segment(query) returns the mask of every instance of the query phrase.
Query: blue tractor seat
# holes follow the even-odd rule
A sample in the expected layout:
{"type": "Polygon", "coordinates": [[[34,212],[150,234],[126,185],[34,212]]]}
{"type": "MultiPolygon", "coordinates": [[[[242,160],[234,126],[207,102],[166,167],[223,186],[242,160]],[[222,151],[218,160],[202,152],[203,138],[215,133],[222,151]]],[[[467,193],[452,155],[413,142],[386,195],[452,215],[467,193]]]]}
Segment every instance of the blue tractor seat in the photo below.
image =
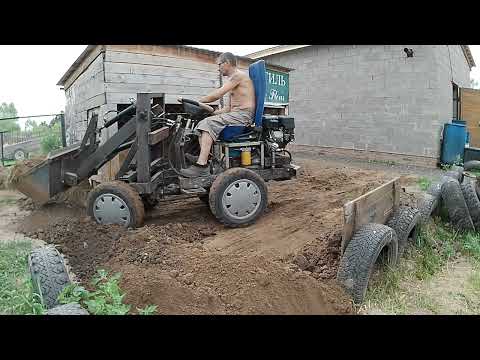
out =
{"type": "MultiPolygon", "coordinates": [[[[255,128],[260,129],[262,126],[262,120],[264,109],[264,102],[266,91],[266,68],[264,60],[259,60],[249,66],[249,76],[253,83],[255,94],[255,109],[254,120],[255,128]]],[[[218,140],[228,142],[233,141],[244,134],[252,131],[253,130],[251,126],[246,126],[230,125],[223,129],[219,136],[218,140]]]]}

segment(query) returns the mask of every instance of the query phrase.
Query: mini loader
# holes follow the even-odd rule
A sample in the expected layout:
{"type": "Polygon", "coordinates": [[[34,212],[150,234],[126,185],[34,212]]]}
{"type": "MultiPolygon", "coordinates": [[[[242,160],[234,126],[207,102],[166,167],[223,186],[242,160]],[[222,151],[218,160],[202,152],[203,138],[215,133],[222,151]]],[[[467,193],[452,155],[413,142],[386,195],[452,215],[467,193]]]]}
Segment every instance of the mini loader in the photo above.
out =
{"type": "Polygon", "coordinates": [[[234,227],[251,224],[261,216],[268,203],[266,182],[273,180],[280,181],[294,178],[299,167],[292,163],[292,156],[285,148],[294,138],[294,118],[287,116],[271,116],[263,114],[266,87],[265,62],[261,60],[249,66],[249,75],[255,86],[256,108],[253,126],[227,126],[212,147],[209,176],[189,178],[180,175],[180,169],[187,167],[185,153],[195,155],[199,153],[198,139],[194,130],[199,121],[210,115],[212,109],[193,100],[185,99],[181,100],[183,112],[165,113],[165,94],[139,93],[135,102],[99,127],[97,115],[91,117],[85,134],[81,142],[50,154],[43,163],[33,168],[18,180],[16,188],[39,204],[45,203],[58,194],[96,174],[101,167],[123,150],[129,151],[113,181],[100,183],[90,191],[87,202],[87,213],[100,224],[119,224],[129,227],[142,227],[146,210],[155,206],[159,201],[178,198],[198,197],[207,203],[215,217],[226,226],[234,227]],[[123,124],[114,135],[101,144],[99,138],[100,131],[118,122],[123,124]]]}

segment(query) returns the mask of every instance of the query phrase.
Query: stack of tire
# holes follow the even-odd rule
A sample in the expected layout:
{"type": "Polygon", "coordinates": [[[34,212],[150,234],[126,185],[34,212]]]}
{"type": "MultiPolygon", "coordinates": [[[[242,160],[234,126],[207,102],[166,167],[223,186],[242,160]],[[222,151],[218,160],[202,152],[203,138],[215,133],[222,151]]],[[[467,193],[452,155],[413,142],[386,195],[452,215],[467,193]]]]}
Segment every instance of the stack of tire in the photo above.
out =
{"type": "Polygon", "coordinates": [[[480,202],[478,194],[478,189],[476,177],[466,176],[463,170],[469,170],[476,167],[480,169],[480,161],[473,161],[465,163],[464,167],[458,166],[454,166],[438,181],[430,186],[421,203],[420,207],[422,214],[422,221],[426,221],[431,215],[439,215],[442,208],[448,213],[448,218],[453,227],[460,231],[471,231],[480,229],[480,202]]]}
{"type": "Polygon", "coordinates": [[[88,312],[75,303],[60,305],[58,302],[58,297],[64,288],[72,282],[62,256],[58,250],[52,246],[47,246],[33,249],[28,258],[28,265],[31,276],[33,293],[39,298],[42,304],[47,310],[47,315],[88,315],[88,312]]]}
{"type": "MultiPolygon", "coordinates": [[[[378,261],[389,267],[394,267],[403,253],[409,241],[414,242],[418,234],[419,226],[424,223],[433,215],[439,214],[441,208],[443,207],[447,210],[449,219],[453,226],[462,231],[480,229],[480,203],[479,196],[480,192],[476,184],[476,179],[464,175],[464,168],[459,166],[453,166],[439,181],[432,184],[419,202],[417,208],[401,206],[395,211],[385,225],[372,223],[364,225],[357,230],[348,244],[340,261],[337,278],[340,283],[351,296],[357,305],[363,302],[371,275],[378,261]]],[[[465,170],[473,168],[480,168],[480,161],[465,163],[465,170]]]]}

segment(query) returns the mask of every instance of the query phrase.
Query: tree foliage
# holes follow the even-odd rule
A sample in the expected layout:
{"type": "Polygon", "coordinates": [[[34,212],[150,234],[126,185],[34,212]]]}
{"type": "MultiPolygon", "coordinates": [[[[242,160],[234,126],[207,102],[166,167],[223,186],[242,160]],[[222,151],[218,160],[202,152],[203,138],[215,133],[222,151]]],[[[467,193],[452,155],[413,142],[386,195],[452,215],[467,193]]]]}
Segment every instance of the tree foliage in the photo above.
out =
{"type": "MultiPolygon", "coordinates": [[[[17,115],[17,111],[14,104],[12,103],[8,104],[4,102],[0,105],[0,119],[5,118],[16,117],[17,115]]],[[[18,125],[18,121],[17,119],[13,119],[11,120],[0,120],[0,131],[18,131],[20,130],[20,126],[18,125]]]]}

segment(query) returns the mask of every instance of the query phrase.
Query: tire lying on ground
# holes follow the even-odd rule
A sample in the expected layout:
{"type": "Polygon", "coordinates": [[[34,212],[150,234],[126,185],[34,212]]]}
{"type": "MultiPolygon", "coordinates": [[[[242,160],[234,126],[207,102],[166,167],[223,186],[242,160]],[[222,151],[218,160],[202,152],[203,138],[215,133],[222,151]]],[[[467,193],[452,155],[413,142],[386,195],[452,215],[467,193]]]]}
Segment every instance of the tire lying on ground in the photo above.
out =
{"type": "Polygon", "coordinates": [[[419,199],[418,204],[418,208],[420,212],[421,216],[420,217],[420,222],[425,224],[432,215],[439,205],[439,197],[436,197],[432,195],[426,193],[419,199]]]}
{"type": "Polygon", "coordinates": [[[476,160],[472,160],[465,163],[464,164],[464,170],[468,171],[469,170],[476,169],[480,170],[480,161],[476,160]]]}
{"type": "Polygon", "coordinates": [[[57,299],[62,290],[71,283],[71,280],[61,255],[57,249],[51,246],[36,248],[31,252],[28,258],[28,265],[31,276],[33,292],[39,296],[42,304],[48,309],[50,309],[58,305],[57,299]]]}
{"type": "Polygon", "coordinates": [[[403,253],[409,240],[411,241],[415,241],[417,237],[418,233],[418,228],[421,221],[421,212],[417,209],[406,206],[400,206],[392,215],[386,225],[391,228],[396,232],[398,244],[398,253],[400,257],[403,253]]]}
{"type": "Polygon", "coordinates": [[[463,180],[464,175],[463,174],[463,167],[462,170],[459,169],[447,171],[444,175],[446,177],[450,177],[455,179],[461,183],[463,180]]]}
{"type": "Polygon", "coordinates": [[[462,231],[474,230],[474,226],[465,200],[463,194],[462,190],[458,181],[452,178],[446,181],[442,186],[442,200],[448,212],[449,219],[454,227],[462,231]]]}
{"type": "Polygon", "coordinates": [[[70,304],[60,305],[55,307],[47,311],[47,315],[89,315],[88,311],[87,311],[78,304],[76,303],[68,303],[70,304]]]}
{"type": "Polygon", "coordinates": [[[370,278],[378,259],[390,266],[396,265],[398,257],[398,243],[397,236],[394,230],[386,225],[370,223],[362,226],[357,230],[347,246],[341,259],[337,275],[337,279],[340,283],[351,296],[356,304],[363,302],[370,278]]]}
{"type": "Polygon", "coordinates": [[[472,220],[473,224],[476,229],[480,229],[480,201],[477,195],[476,188],[476,181],[470,179],[466,177],[461,185],[462,192],[472,220]]]}

